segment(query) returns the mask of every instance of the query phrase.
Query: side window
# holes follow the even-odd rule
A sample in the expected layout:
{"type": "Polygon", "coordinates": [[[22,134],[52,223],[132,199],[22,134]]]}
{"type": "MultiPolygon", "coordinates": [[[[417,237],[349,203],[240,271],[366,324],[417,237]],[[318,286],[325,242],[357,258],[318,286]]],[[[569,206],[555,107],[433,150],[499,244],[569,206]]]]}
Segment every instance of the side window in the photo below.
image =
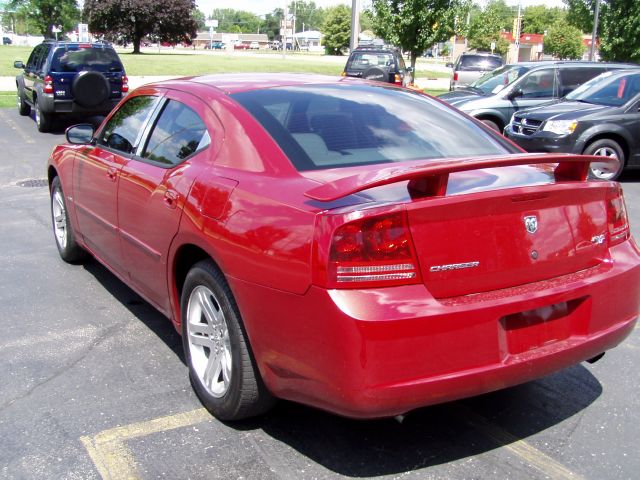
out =
{"type": "Polygon", "coordinates": [[[169,100],[163,108],[150,136],[142,155],[145,158],[171,167],[177,165],[194,153],[208,146],[210,142],[210,138],[204,123],[197,113],[187,106],[177,101],[169,100]]]}
{"type": "Polygon", "coordinates": [[[535,71],[524,77],[520,87],[523,93],[522,98],[553,98],[556,90],[555,87],[555,69],[543,69],[535,71]]]}
{"type": "Polygon", "coordinates": [[[560,96],[563,97],[584,83],[605,71],[605,68],[594,68],[590,67],[586,68],[572,68],[568,67],[559,69],[561,87],[560,96]]]}
{"type": "Polygon", "coordinates": [[[45,45],[40,45],[35,48],[30,57],[28,63],[28,68],[34,72],[40,71],[48,50],[45,45]]]}
{"type": "Polygon", "coordinates": [[[126,154],[133,153],[144,125],[151,114],[158,100],[158,97],[152,96],[137,96],[132,98],[122,105],[119,109],[110,119],[100,134],[97,143],[126,154]]]}

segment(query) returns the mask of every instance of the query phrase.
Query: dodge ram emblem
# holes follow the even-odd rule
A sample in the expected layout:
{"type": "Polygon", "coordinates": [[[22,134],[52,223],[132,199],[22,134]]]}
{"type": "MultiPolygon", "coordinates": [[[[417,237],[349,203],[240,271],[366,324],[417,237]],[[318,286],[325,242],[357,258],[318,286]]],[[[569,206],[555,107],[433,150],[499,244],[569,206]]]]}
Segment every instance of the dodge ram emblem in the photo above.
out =
{"type": "Polygon", "coordinates": [[[525,227],[527,231],[528,232],[532,234],[536,232],[538,228],[538,221],[536,216],[525,216],[524,219],[525,227]]]}

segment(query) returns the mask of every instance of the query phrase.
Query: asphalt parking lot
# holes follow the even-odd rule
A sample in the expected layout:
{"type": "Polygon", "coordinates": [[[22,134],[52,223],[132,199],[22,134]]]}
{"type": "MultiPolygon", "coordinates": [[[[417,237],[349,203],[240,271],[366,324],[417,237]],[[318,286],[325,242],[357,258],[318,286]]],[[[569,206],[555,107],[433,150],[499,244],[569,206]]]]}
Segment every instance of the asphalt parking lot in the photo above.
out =
{"type": "MultiPolygon", "coordinates": [[[[63,124],[52,134],[38,134],[32,118],[20,117],[15,109],[0,110],[0,242],[0,329],[0,479],[322,479],[345,478],[480,479],[635,479],[640,471],[640,456],[636,453],[640,430],[639,397],[640,332],[638,327],[626,341],[594,365],[581,364],[534,382],[467,400],[426,408],[409,414],[402,423],[392,420],[354,421],[283,401],[265,417],[237,424],[223,424],[204,412],[189,385],[179,337],[169,322],[95,261],[79,266],[68,265],[59,260],[50,226],[48,191],[44,182],[46,158],[55,144],[63,141],[63,124]]],[[[640,170],[622,177],[634,234],[640,239],[640,170]]]]}

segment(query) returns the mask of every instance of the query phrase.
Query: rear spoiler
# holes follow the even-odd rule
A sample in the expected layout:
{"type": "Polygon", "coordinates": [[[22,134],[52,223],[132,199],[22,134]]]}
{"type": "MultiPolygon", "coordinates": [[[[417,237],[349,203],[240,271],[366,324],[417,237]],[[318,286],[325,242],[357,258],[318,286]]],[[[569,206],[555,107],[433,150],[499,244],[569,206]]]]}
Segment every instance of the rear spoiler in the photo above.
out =
{"type": "Polygon", "coordinates": [[[554,173],[556,181],[584,181],[588,178],[590,162],[612,163],[618,160],[608,157],[565,154],[517,154],[508,156],[485,158],[465,158],[430,161],[426,163],[397,165],[376,170],[370,170],[336,180],[313,188],[304,193],[306,197],[323,202],[333,201],[355,193],[380,186],[409,180],[408,188],[411,192],[421,196],[442,196],[446,194],[448,179],[450,173],[474,170],[522,165],[547,164],[555,164],[554,173]]]}

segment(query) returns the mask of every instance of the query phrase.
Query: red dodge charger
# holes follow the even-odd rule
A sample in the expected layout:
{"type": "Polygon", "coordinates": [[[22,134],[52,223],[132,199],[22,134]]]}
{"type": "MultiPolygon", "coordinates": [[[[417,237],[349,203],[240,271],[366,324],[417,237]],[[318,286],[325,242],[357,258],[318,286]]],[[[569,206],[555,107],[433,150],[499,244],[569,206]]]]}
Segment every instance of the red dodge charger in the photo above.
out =
{"type": "Polygon", "coordinates": [[[261,414],[280,397],[351,417],[368,418],[398,415],[419,407],[487,392],[524,382],[595,357],[618,344],[633,330],[639,311],[640,252],[630,233],[621,187],[615,182],[589,180],[590,161],[604,162],[602,157],[528,154],[475,120],[418,91],[352,79],[302,75],[219,75],[180,79],[143,86],[127,96],[96,131],[90,124],[68,128],[66,144],[56,147],[48,162],[53,228],[61,259],[76,263],[91,254],[171,320],[181,333],[192,384],[203,404],[219,419],[234,420],[261,414]]]}

